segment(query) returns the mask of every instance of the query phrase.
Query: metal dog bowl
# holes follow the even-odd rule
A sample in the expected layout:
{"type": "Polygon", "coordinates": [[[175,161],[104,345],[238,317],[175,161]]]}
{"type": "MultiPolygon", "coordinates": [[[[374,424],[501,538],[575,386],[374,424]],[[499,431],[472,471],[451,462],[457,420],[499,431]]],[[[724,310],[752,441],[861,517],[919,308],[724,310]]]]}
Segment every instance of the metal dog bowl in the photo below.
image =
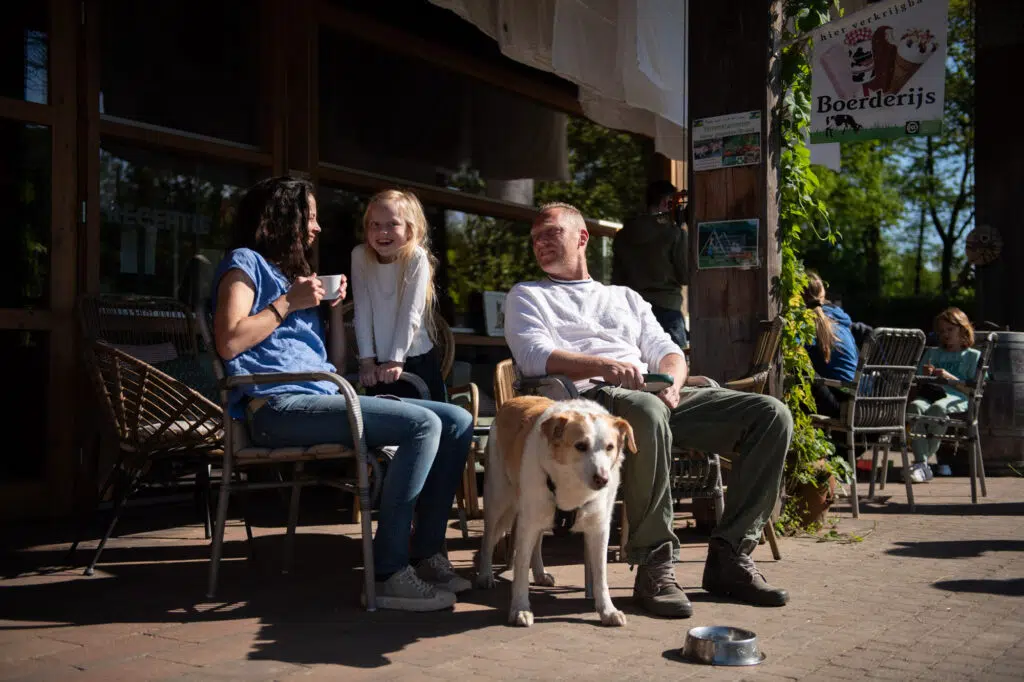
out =
{"type": "Polygon", "coordinates": [[[688,631],[682,653],[683,658],[698,663],[725,666],[748,666],[760,664],[767,657],[760,650],[756,634],[748,630],[727,626],[703,626],[693,628],[688,631]]]}

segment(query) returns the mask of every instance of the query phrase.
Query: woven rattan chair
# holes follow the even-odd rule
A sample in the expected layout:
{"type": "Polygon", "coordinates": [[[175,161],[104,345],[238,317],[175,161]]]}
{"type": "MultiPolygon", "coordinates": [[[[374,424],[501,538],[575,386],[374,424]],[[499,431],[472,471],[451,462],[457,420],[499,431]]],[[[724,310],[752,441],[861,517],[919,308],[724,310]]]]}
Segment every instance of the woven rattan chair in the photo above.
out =
{"type": "MultiPolygon", "coordinates": [[[[997,337],[996,333],[990,333],[976,345],[981,354],[974,378],[964,382],[950,382],[940,378],[919,376],[915,377],[915,385],[931,384],[951,387],[967,396],[969,408],[964,412],[941,417],[935,417],[924,415],[907,415],[907,428],[910,439],[925,436],[914,433],[913,428],[916,424],[934,424],[946,426],[948,430],[941,436],[936,436],[940,441],[953,444],[955,454],[960,444],[964,445],[968,452],[972,503],[977,503],[977,483],[980,482],[982,497],[987,497],[984,466],[979,434],[979,417],[984,390],[997,337]]],[[[882,467],[882,486],[884,489],[884,476],[888,466],[888,452],[886,452],[882,467]]]]}
{"type": "MultiPolygon", "coordinates": [[[[902,459],[904,470],[909,471],[906,429],[906,409],[911,386],[924,349],[925,335],[921,330],[911,329],[877,328],[868,337],[861,349],[855,378],[849,382],[819,378],[814,381],[846,392],[848,396],[839,419],[812,414],[812,422],[821,428],[846,434],[846,447],[852,471],[856,472],[856,458],[855,445],[859,436],[866,443],[872,439],[871,447],[888,449],[897,437],[902,444],[902,459]]],[[[859,518],[859,503],[855,474],[849,487],[853,518],[859,518]]],[[[915,508],[910,476],[906,480],[906,489],[911,512],[915,508]]],[[[877,449],[874,458],[869,498],[873,496],[877,449]]]]}
{"type": "MultiPolygon", "coordinates": [[[[250,441],[247,426],[242,420],[231,418],[223,436],[223,472],[213,533],[213,543],[207,597],[213,599],[216,591],[230,493],[259,489],[289,487],[291,493],[285,556],[285,571],[290,568],[293,540],[298,519],[301,488],[310,485],[327,485],[358,495],[362,510],[371,510],[371,500],[378,496],[382,480],[382,470],[377,458],[368,455],[358,397],[351,383],[339,375],[325,372],[297,373],[280,373],[227,376],[223,363],[217,355],[213,354],[213,365],[219,382],[221,406],[225,415],[229,414],[229,395],[231,390],[244,385],[325,381],[335,384],[348,402],[347,416],[354,442],[352,447],[334,443],[303,447],[265,448],[256,446],[250,441]],[[355,459],[356,478],[347,478],[309,476],[303,470],[307,461],[355,459]],[[293,471],[291,481],[248,482],[234,481],[233,472],[244,472],[258,466],[290,464],[293,471]],[[374,474],[372,490],[368,474],[372,468],[374,474]]],[[[373,612],[376,608],[371,518],[369,513],[362,513],[361,526],[366,608],[373,612]]],[[[197,316],[203,337],[210,348],[214,348],[211,320],[202,303],[197,316]]]]}
{"type": "MultiPolygon", "coordinates": [[[[86,295],[78,299],[77,308],[82,335],[85,367],[99,404],[98,430],[118,445],[117,457],[99,492],[97,511],[110,493],[113,501],[112,517],[85,572],[90,576],[129,499],[144,487],[157,482],[172,482],[194,474],[208,537],[210,533],[208,493],[210,466],[220,455],[222,428],[221,408],[209,397],[214,391],[212,380],[205,382],[195,327],[188,309],[174,299],[142,296],[86,295]]],[[[73,566],[75,553],[88,527],[90,517],[85,516],[70,550],[68,560],[73,566]]]]}

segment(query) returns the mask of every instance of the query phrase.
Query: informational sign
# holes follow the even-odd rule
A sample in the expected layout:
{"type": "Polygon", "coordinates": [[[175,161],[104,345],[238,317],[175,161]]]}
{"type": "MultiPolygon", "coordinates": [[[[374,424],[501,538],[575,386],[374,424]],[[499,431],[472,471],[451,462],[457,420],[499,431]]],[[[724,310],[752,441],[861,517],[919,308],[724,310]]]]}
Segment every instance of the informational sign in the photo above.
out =
{"type": "Polygon", "coordinates": [[[487,336],[504,336],[504,305],[507,292],[483,291],[484,312],[487,336]]]}
{"type": "Polygon", "coordinates": [[[692,132],[693,160],[694,171],[702,171],[746,165],[756,165],[761,163],[762,155],[761,137],[762,119],[760,110],[694,120],[692,132]]]}
{"type": "Polygon", "coordinates": [[[759,219],[732,220],[698,223],[698,269],[705,269],[737,267],[759,267],[758,243],[759,219]]]}
{"type": "Polygon", "coordinates": [[[906,136],[935,134],[941,131],[944,100],[948,0],[897,0],[871,5],[861,11],[820,27],[813,32],[811,142],[816,143],[895,138],[906,136]]]}

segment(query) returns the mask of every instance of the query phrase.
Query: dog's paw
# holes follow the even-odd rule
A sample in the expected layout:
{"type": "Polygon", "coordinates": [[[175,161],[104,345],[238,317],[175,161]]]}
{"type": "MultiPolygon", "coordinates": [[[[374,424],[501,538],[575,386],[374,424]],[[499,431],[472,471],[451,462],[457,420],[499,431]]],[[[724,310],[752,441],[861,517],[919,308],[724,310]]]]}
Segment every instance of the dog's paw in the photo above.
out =
{"type": "Polygon", "coordinates": [[[538,586],[551,587],[555,586],[556,582],[554,576],[547,572],[545,572],[539,576],[534,575],[534,584],[538,586]]]}
{"type": "Polygon", "coordinates": [[[477,588],[484,589],[492,589],[496,584],[495,576],[491,573],[482,573],[477,575],[475,582],[477,588]]]}
{"type": "Polygon", "coordinates": [[[613,610],[600,614],[600,617],[602,625],[612,627],[621,627],[626,625],[627,621],[625,614],[623,612],[616,610],[613,610]]]}
{"type": "Polygon", "coordinates": [[[532,612],[527,610],[510,610],[509,619],[510,624],[521,627],[531,627],[534,622],[534,617],[532,612]]]}

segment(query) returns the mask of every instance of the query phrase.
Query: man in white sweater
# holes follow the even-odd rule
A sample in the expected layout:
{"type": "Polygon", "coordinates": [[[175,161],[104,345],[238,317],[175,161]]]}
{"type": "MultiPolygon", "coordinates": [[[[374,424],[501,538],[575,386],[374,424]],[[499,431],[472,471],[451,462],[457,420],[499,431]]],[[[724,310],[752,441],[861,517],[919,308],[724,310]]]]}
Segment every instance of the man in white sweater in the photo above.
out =
{"type": "Polygon", "coordinates": [[[713,532],[701,585],[709,592],[763,606],[783,606],[789,598],[786,591],[770,586],[749,557],[775,504],[792,430],[792,417],[786,407],[773,397],[688,385],[688,368],[682,352],[656,320],[649,304],[630,288],[604,285],[589,278],[585,254],[589,235],[579,210],[565,203],[543,206],[531,229],[534,256],[548,277],[544,281],[516,284],[505,301],[505,336],[520,371],[527,377],[563,373],[575,381],[583,397],[597,401],[632,425],[639,453],[625,461],[623,492],[631,528],[626,550],[628,563],[638,565],[633,598],[648,612],[667,617],[689,617],[693,606],[676,581],[673,562],[678,559],[679,544],[673,529],[673,504],[669,486],[670,454],[673,443],[690,449],[734,454],[724,515],[713,532]],[[670,374],[675,382],[657,394],[643,392],[643,373],[670,374]],[[591,379],[611,384],[596,386],[591,379]]]}

